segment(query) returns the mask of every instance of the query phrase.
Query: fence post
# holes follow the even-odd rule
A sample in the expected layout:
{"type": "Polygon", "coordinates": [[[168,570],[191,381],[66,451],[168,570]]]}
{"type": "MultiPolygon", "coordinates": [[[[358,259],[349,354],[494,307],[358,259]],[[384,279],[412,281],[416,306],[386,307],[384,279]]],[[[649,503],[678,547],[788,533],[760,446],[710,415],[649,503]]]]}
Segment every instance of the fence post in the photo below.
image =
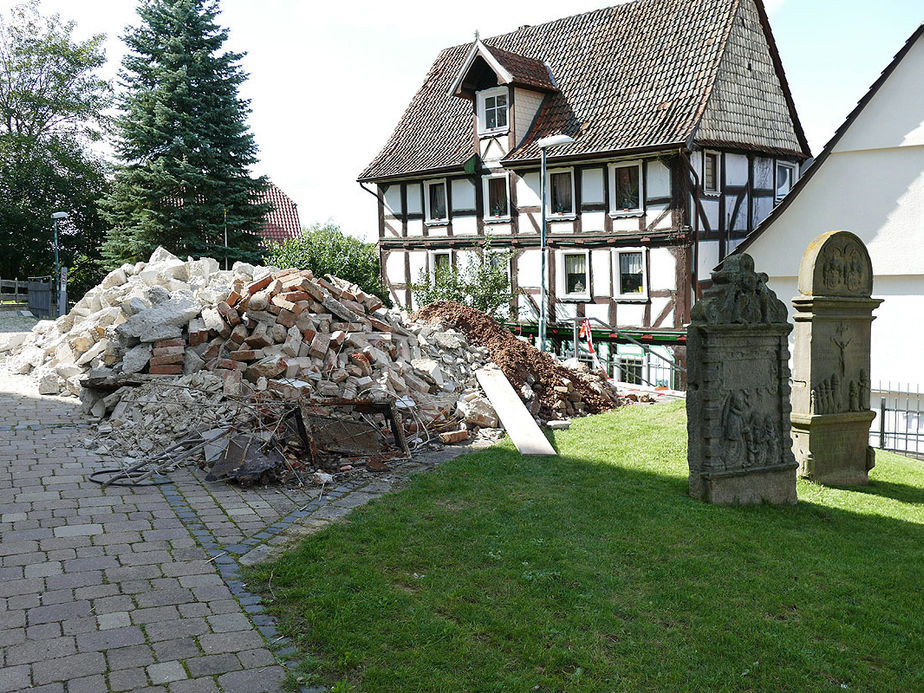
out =
{"type": "Polygon", "coordinates": [[[879,445],[880,449],[885,449],[885,444],[884,440],[885,436],[885,422],[886,402],[886,398],[882,396],[880,404],[880,410],[879,414],[880,420],[880,443],[879,445]]]}
{"type": "Polygon", "coordinates": [[[20,302],[19,289],[18,281],[18,277],[17,276],[14,280],[14,302],[20,302]]]}

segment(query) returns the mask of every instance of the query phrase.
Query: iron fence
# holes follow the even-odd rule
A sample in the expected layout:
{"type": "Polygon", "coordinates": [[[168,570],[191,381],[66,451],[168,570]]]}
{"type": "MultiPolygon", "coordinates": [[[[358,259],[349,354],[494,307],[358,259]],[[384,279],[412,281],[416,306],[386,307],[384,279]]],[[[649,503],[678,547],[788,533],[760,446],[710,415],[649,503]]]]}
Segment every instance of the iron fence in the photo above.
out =
{"type": "Polygon", "coordinates": [[[870,444],[878,448],[924,458],[924,396],[919,385],[896,383],[889,382],[884,384],[880,382],[879,387],[873,387],[871,395],[871,406],[877,414],[870,429],[870,444]]]}

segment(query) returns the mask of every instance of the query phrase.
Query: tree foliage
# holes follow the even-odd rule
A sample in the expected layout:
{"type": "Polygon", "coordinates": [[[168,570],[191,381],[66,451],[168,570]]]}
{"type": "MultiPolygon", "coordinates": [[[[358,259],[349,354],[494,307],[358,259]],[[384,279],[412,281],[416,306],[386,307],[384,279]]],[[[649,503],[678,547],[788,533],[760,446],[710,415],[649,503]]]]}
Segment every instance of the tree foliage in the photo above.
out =
{"type": "Polygon", "coordinates": [[[111,88],[97,73],[104,63],[103,34],[81,42],[73,39],[74,22],[62,22],[58,15],[41,16],[36,0],[13,7],[8,17],[0,17],[0,276],[9,277],[52,273],[54,265],[53,225],[50,216],[53,211],[67,211],[72,216],[59,227],[61,265],[70,265],[78,254],[96,258],[105,227],[99,216],[96,202],[107,187],[104,163],[87,148],[101,137],[104,110],[109,102],[111,88]]]}
{"type": "Polygon", "coordinates": [[[356,284],[366,292],[378,296],[390,307],[391,303],[386,286],[382,283],[379,259],[375,243],[365,243],[358,239],[343,233],[339,226],[332,224],[314,224],[297,237],[280,244],[272,244],[266,248],[265,263],[282,268],[295,267],[301,269],[310,269],[317,276],[331,274],[356,284]]]}
{"type": "Polygon", "coordinates": [[[510,251],[492,251],[489,238],[481,251],[467,254],[463,265],[448,265],[436,267],[433,272],[421,271],[417,282],[410,285],[416,304],[422,307],[439,300],[448,300],[477,309],[498,320],[510,317],[509,305],[513,295],[508,269],[511,256],[510,251]]]}
{"type": "Polygon", "coordinates": [[[105,247],[106,259],[113,264],[146,258],[159,244],[179,255],[205,255],[224,258],[224,234],[227,230],[230,259],[258,260],[259,231],[270,205],[256,202],[267,184],[266,179],[253,177],[249,170],[257,161],[257,147],[247,123],[250,103],[238,96],[238,89],[248,77],[239,64],[244,54],[222,50],[229,31],[216,23],[219,3],[215,0],[142,0],[138,10],[140,25],[130,29],[124,39],[130,51],[123,60],[120,78],[124,90],[116,123],[116,151],[121,163],[110,195],[103,202],[104,215],[111,226],[105,247]]]}

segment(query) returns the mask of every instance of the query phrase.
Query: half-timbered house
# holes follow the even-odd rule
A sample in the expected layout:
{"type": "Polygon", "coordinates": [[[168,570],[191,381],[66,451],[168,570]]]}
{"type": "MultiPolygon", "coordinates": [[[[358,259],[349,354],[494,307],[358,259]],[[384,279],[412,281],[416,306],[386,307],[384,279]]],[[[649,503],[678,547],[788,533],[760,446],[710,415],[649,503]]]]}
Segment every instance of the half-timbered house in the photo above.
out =
{"type": "MultiPolygon", "coordinates": [[[[540,288],[540,138],[560,133],[574,137],[574,143],[548,150],[547,201],[549,260],[547,283],[551,336],[562,344],[571,337],[574,318],[592,317],[597,339],[619,342],[625,337],[670,348],[681,346],[691,307],[715,265],[768,214],[797,178],[800,164],[809,154],[761,0],[637,0],[606,9],[581,14],[442,50],[385,146],[358,178],[378,195],[379,245],[384,275],[397,304],[413,305],[410,284],[442,263],[457,263],[490,240],[492,247],[511,248],[510,278],[516,295],[510,318],[521,333],[535,334],[540,288]]],[[[617,349],[629,372],[647,381],[647,355],[628,345],[617,349]]]]}

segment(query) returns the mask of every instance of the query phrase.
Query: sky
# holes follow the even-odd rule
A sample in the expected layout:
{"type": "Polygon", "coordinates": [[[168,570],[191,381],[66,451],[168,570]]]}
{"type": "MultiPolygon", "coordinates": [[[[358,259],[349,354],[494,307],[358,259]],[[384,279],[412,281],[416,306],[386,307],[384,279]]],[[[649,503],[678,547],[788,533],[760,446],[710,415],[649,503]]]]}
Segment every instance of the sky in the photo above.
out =
{"type": "MultiPolygon", "coordinates": [[[[354,179],[383,146],[440,49],[472,40],[477,29],[483,37],[618,3],[613,1],[572,0],[566,3],[543,0],[469,0],[465,2],[394,2],[359,0],[325,3],[308,0],[222,0],[220,23],[230,29],[229,49],[247,53],[242,66],[251,75],[240,94],[251,101],[251,124],[262,159],[254,173],[265,174],[296,201],[302,225],[331,220],[353,235],[373,241],[377,233],[376,199],[361,189],[354,179]]],[[[773,30],[798,111],[813,152],[817,154],[924,17],[922,0],[765,0],[773,30]]],[[[125,49],[120,38],[127,26],[136,23],[135,0],[41,0],[42,10],[77,22],[76,35],[81,38],[97,33],[107,34],[107,77],[115,77],[125,49]]],[[[3,14],[16,2],[0,0],[3,14]]]]}

